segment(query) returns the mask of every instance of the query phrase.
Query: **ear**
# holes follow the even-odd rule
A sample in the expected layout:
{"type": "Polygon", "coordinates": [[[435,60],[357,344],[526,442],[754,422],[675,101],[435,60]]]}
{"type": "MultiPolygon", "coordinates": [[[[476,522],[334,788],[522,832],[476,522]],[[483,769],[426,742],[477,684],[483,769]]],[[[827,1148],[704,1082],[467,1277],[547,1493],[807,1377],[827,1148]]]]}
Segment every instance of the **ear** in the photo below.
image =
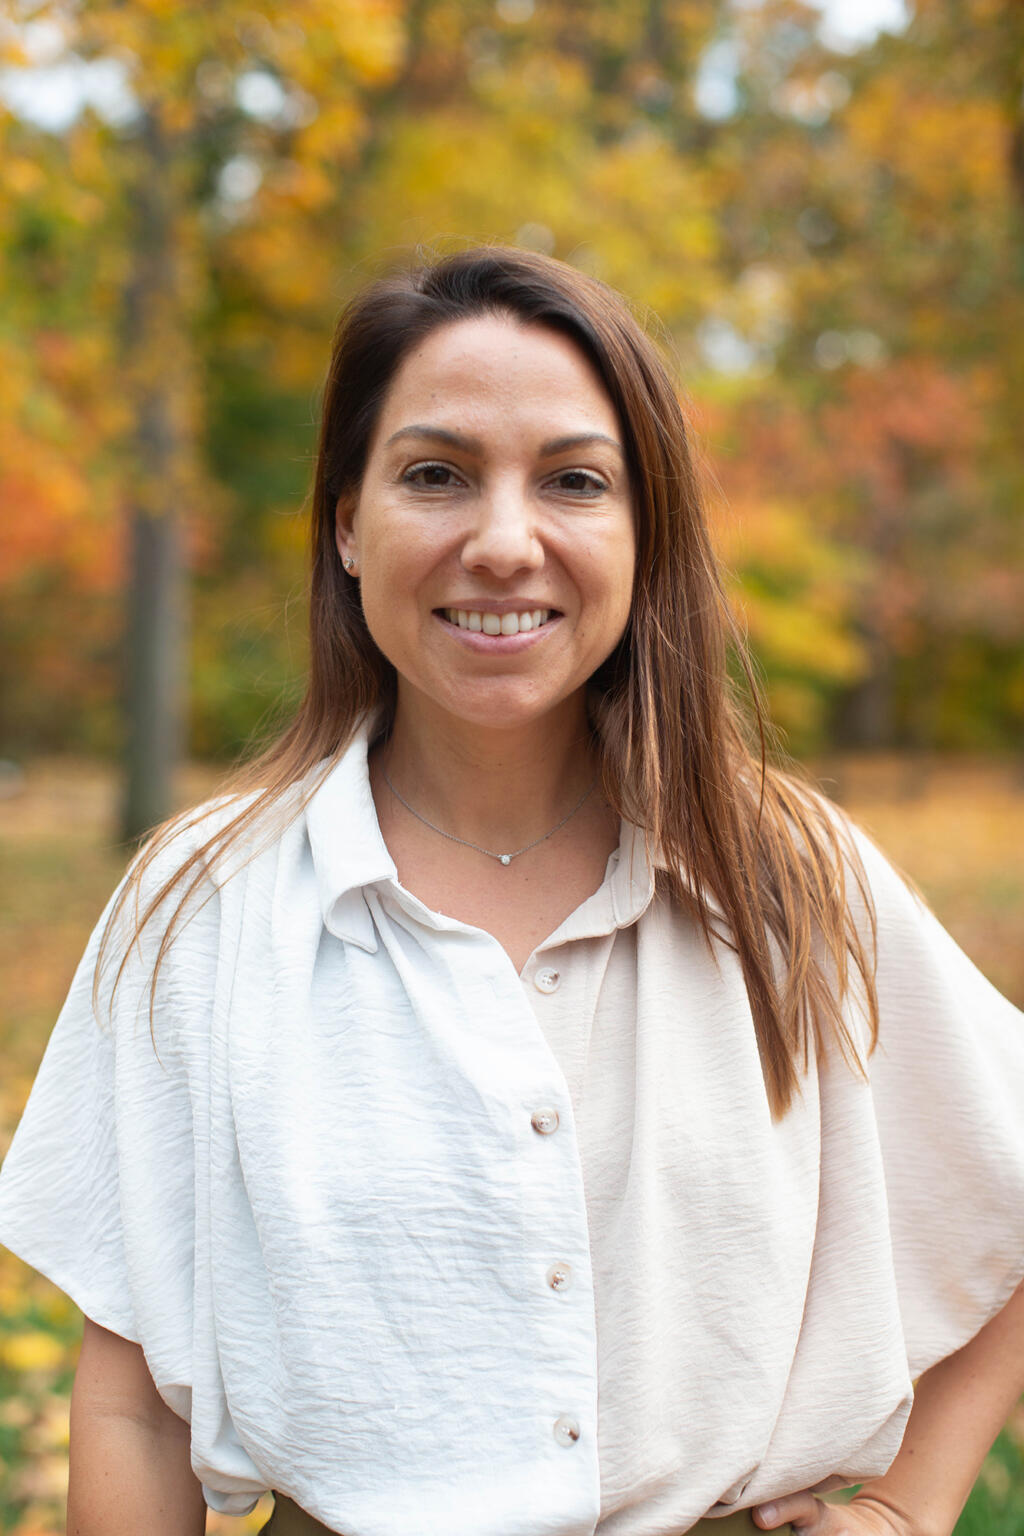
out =
{"type": "Polygon", "coordinates": [[[355,525],[357,498],[349,493],[338,498],[335,511],[335,542],[343,562],[355,562],[352,566],[346,565],[346,569],[354,576],[358,562],[358,551],[355,525]]]}

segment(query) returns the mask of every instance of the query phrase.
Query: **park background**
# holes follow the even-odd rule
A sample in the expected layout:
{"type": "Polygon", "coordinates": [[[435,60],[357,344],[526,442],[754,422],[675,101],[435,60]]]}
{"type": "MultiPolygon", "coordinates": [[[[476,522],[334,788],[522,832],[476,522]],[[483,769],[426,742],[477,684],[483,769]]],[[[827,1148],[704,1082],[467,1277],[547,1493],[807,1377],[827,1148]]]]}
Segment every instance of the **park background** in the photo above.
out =
{"type": "MultiPolygon", "coordinates": [[[[0,951],[0,1153],[7,1145],[85,939],[124,866],[130,839],[170,808],[209,793],[229,764],[279,726],[299,697],[305,654],[304,519],[320,390],[336,311],[365,280],[415,252],[495,239],[554,254],[627,292],[679,374],[705,469],[715,534],[784,750],[805,761],[916,879],[956,937],[998,987],[1024,1006],[1024,461],[1019,448],[1024,359],[1024,5],[1007,0],[490,0],[9,0],[0,14],[0,951]]],[[[0,1529],[15,1536],[55,1536],[63,1527],[68,1400],[81,1317],[55,1288],[0,1252],[0,1529]]],[[[990,1458],[958,1530],[969,1536],[1024,1536],[1024,1418],[1014,1418],[990,1458]]],[[[257,1530],[266,1507],[244,1522],[210,1518],[214,1532],[257,1530]]]]}

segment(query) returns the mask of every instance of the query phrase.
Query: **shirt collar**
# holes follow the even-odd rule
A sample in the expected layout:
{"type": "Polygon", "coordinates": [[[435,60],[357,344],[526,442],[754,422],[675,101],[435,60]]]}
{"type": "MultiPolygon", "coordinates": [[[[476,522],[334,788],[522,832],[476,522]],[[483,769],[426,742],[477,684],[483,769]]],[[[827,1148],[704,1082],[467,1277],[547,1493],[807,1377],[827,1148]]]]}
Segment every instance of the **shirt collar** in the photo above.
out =
{"type": "Polygon", "coordinates": [[[609,858],[602,885],[579,905],[538,948],[537,952],[576,940],[600,937],[636,922],[649,906],[655,891],[654,871],[647,857],[643,833],[627,821],[621,819],[619,843],[609,858]]]}
{"type": "MultiPolygon", "coordinates": [[[[362,890],[380,881],[397,883],[397,869],[381,834],[370,786],[367,760],[372,726],[368,720],[357,729],[345,751],[328,770],[305,807],[305,819],[324,924],[330,932],[372,953],[378,948],[375,929],[362,890]]],[[[610,858],[604,882],[543,944],[599,935],[634,923],[649,906],[655,891],[655,871],[668,867],[656,849],[649,859],[642,830],[624,820],[620,824],[620,844],[610,858]]],[[[712,898],[707,904],[719,916],[722,910],[712,898]]]]}
{"type": "Polygon", "coordinates": [[[338,937],[350,941],[372,953],[378,948],[374,926],[363,895],[363,888],[379,881],[397,881],[397,870],[381,834],[371,791],[367,761],[370,733],[370,722],[364,722],[356,731],[346,749],[315,790],[305,808],[305,819],[324,925],[338,937]]]}

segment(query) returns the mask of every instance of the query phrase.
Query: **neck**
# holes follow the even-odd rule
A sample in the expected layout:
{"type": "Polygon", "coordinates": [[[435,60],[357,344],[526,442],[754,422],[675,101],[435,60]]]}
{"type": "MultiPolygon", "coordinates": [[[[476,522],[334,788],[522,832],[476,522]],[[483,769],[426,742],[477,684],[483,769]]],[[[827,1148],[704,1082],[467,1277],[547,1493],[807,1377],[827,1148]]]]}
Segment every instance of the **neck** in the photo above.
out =
{"type": "Polygon", "coordinates": [[[582,697],[549,716],[511,730],[484,728],[446,716],[442,718],[400,698],[393,731],[377,762],[410,806],[444,831],[482,846],[503,848],[523,844],[550,831],[594,781],[597,769],[582,697]]]}

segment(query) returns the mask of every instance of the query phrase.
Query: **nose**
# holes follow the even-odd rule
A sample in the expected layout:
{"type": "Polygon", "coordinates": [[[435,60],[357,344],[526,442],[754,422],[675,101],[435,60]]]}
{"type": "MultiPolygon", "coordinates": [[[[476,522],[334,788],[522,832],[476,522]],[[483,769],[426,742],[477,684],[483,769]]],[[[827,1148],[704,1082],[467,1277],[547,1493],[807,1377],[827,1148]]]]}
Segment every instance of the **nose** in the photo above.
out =
{"type": "Polygon", "coordinates": [[[473,521],[462,546],[461,561],[466,570],[488,573],[499,579],[508,579],[521,571],[538,569],[544,563],[544,550],[539,537],[535,512],[521,487],[505,484],[486,491],[475,501],[473,521]]]}

